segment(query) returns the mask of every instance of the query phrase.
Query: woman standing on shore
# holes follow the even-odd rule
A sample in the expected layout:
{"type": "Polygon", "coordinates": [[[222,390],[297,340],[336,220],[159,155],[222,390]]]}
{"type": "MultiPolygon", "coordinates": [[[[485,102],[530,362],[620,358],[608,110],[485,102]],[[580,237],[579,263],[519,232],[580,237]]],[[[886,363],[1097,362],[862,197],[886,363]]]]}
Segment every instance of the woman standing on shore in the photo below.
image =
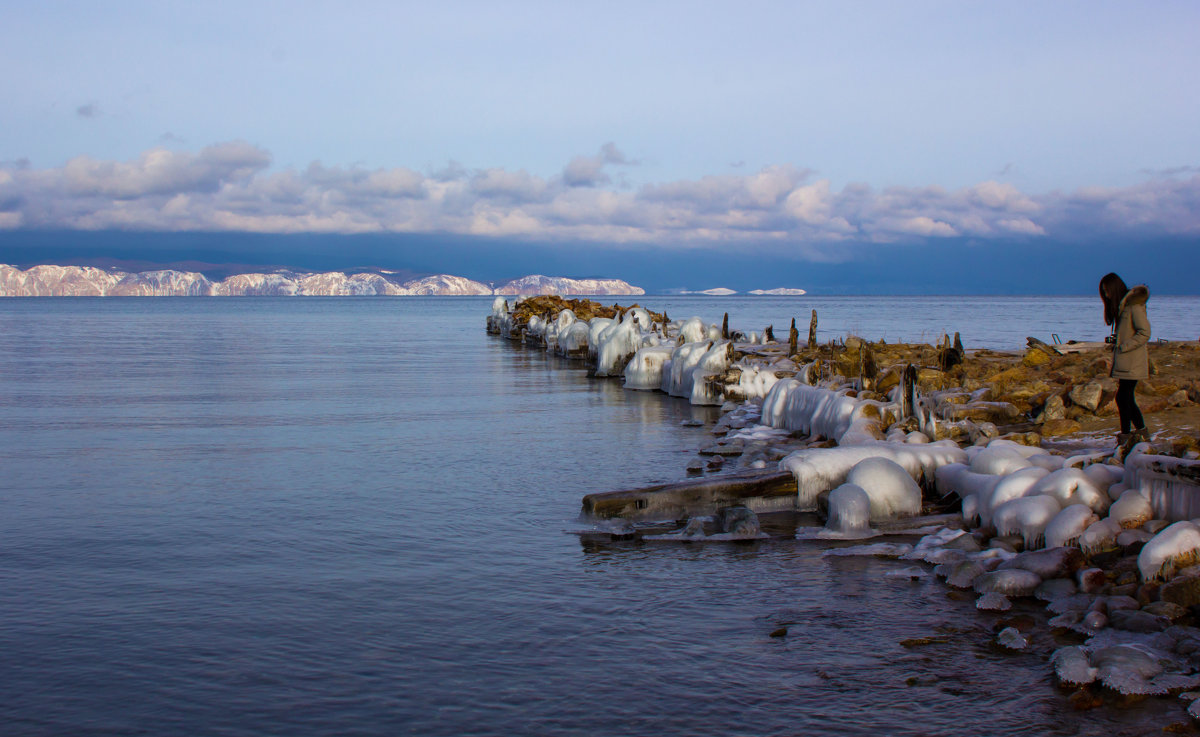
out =
{"type": "Polygon", "coordinates": [[[1141,412],[1136,403],[1135,392],[1137,381],[1149,378],[1147,345],[1151,332],[1145,306],[1149,297],[1148,287],[1139,284],[1130,289],[1116,273],[1109,273],[1100,280],[1099,290],[1104,306],[1105,323],[1113,327],[1112,335],[1105,340],[1113,345],[1111,376],[1119,381],[1116,399],[1120,419],[1121,433],[1118,437],[1118,446],[1149,440],[1141,412]]]}

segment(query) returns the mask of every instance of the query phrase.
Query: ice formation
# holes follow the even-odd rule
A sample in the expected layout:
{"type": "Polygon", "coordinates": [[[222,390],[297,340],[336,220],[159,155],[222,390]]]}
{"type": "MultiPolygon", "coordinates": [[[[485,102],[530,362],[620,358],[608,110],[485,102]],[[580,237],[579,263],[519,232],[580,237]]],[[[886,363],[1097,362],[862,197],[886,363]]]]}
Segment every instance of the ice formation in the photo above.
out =
{"type": "Polygon", "coordinates": [[[890,459],[876,456],[862,460],[849,471],[846,478],[847,484],[855,485],[865,491],[870,501],[870,521],[879,521],[921,514],[921,490],[908,471],[890,459]]]}
{"type": "Polygon", "coordinates": [[[1034,466],[1020,469],[995,481],[990,490],[980,494],[980,517],[983,524],[988,525],[992,524],[992,516],[994,512],[1000,505],[1012,500],[1025,497],[1035,485],[1050,472],[1041,467],[1034,466]]]}
{"type": "Polygon", "coordinates": [[[1064,468],[1049,474],[1035,484],[1029,491],[1030,495],[1042,494],[1051,496],[1058,500],[1061,506],[1079,503],[1083,503],[1099,514],[1106,512],[1109,505],[1109,500],[1106,492],[1099,489],[1086,473],[1076,468],[1064,468]]]}
{"type": "Polygon", "coordinates": [[[1080,537],[1090,526],[1099,520],[1096,514],[1087,506],[1083,504],[1072,504],[1062,509],[1048,524],[1044,533],[1046,547],[1051,548],[1068,545],[1078,545],[1080,537]]]}
{"type": "Polygon", "coordinates": [[[988,592],[979,597],[976,601],[976,608],[985,611],[1007,611],[1012,608],[1012,604],[1008,597],[1002,594],[995,592],[988,592]]]}
{"type": "Polygon", "coordinates": [[[798,494],[797,507],[799,511],[815,511],[817,495],[842,484],[853,467],[863,460],[875,457],[886,458],[895,462],[905,469],[912,478],[921,481],[931,479],[938,466],[965,460],[964,452],[951,442],[940,441],[924,445],[879,442],[868,445],[854,445],[823,449],[807,449],[794,452],[780,461],[779,468],[792,472],[797,481],[798,494]]]}
{"type": "Polygon", "coordinates": [[[1200,529],[1194,523],[1184,520],[1172,524],[1160,532],[1144,545],[1138,556],[1138,568],[1143,580],[1150,581],[1169,578],[1176,570],[1196,563],[1200,554],[1200,529]]]}
{"type": "Polygon", "coordinates": [[[829,495],[829,512],[828,521],[820,536],[850,539],[871,537],[879,534],[869,526],[872,505],[870,495],[861,487],[849,482],[834,489],[829,495]]]}
{"type": "Polygon", "coordinates": [[[1027,638],[1023,635],[1014,627],[1006,627],[997,635],[996,642],[1001,646],[1007,649],[1020,651],[1028,648],[1029,642],[1027,638]]]}
{"type": "Polygon", "coordinates": [[[1014,449],[1003,445],[994,444],[975,454],[968,466],[973,473],[999,475],[1006,475],[1013,472],[1031,465],[1025,457],[1014,449]]]}
{"type": "Polygon", "coordinates": [[[634,390],[658,390],[662,388],[664,368],[669,362],[674,351],[674,346],[661,346],[641,347],[626,366],[624,376],[624,388],[634,390]]]}
{"type": "Polygon", "coordinates": [[[629,310],[620,322],[611,324],[600,334],[598,340],[595,376],[602,377],[620,375],[628,361],[641,346],[642,338],[641,330],[650,328],[648,321],[644,324],[639,322],[639,316],[635,310],[629,310]]]}
{"type": "Polygon", "coordinates": [[[1054,497],[1043,495],[1023,497],[1005,502],[994,510],[993,523],[999,535],[1022,535],[1026,549],[1041,547],[1044,541],[1044,532],[1047,525],[1060,511],[1062,507],[1054,497]]]}
{"type": "Polygon", "coordinates": [[[1112,504],[1109,511],[1109,517],[1115,521],[1122,529],[1131,529],[1140,527],[1152,518],[1153,512],[1148,499],[1138,490],[1129,489],[1124,492],[1117,501],[1112,504]]]}
{"type": "Polygon", "coordinates": [[[1109,518],[1105,518],[1098,521],[1089,526],[1081,535],[1078,542],[1080,548],[1084,554],[1090,556],[1102,551],[1116,547],[1116,538],[1121,529],[1117,522],[1109,518]]]}
{"type": "MultiPolygon", "coordinates": [[[[794,379],[783,379],[774,384],[764,399],[763,408],[763,423],[790,430],[837,440],[841,446],[846,444],[843,437],[856,420],[867,420],[877,425],[883,405],[879,402],[854,398],[828,389],[806,385],[794,379]]],[[[857,429],[861,434],[861,424],[857,429]]]]}
{"type": "Polygon", "coordinates": [[[731,345],[729,341],[718,341],[713,343],[712,347],[702,355],[696,365],[692,370],[692,390],[690,394],[690,402],[694,405],[716,405],[722,403],[723,397],[720,388],[714,388],[707,379],[716,375],[723,374],[729,364],[729,354],[731,345]]]}
{"type": "Polygon", "coordinates": [[[1155,517],[1166,519],[1191,519],[1200,518],[1200,495],[1195,494],[1196,482],[1187,478],[1200,478],[1200,461],[1139,453],[1140,445],[1131,452],[1124,464],[1123,482],[1127,488],[1140,490],[1150,501],[1155,517]]]}
{"type": "Polygon", "coordinates": [[[1070,686],[1081,686],[1093,683],[1098,678],[1098,669],[1092,666],[1085,650],[1079,646],[1068,646],[1056,650],[1052,656],[1051,661],[1057,678],[1062,684],[1070,686]]]}
{"type": "Polygon", "coordinates": [[[1011,597],[1031,596],[1043,580],[1035,573],[1020,569],[1004,569],[982,574],[975,579],[973,586],[975,592],[984,594],[993,592],[1011,597]]]}
{"type": "Polygon", "coordinates": [[[661,390],[672,396],[691,398],[693,389],[694,370],[712,347],[712,342],[688,342],[679,346],[674,350],[668,363],[664,364],[661,390]]]}

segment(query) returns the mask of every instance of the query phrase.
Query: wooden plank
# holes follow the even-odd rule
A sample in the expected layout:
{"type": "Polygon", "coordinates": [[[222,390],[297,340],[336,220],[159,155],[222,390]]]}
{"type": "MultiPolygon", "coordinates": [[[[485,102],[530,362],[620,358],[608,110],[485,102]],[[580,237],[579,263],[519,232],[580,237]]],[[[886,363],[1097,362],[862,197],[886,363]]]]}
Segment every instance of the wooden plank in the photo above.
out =
{"type": "Polygon", "coordinates": [[[619,517],[633,521],[675,519],[712,514],[722,507],[741,504],[757,512],[785,511],[795,509],[797,490],[794,476],[789,471],[753,471],[689,480],[637,489],[588,494],[582,498],[582,513],[583,517],[602,518],[619,517]]]}

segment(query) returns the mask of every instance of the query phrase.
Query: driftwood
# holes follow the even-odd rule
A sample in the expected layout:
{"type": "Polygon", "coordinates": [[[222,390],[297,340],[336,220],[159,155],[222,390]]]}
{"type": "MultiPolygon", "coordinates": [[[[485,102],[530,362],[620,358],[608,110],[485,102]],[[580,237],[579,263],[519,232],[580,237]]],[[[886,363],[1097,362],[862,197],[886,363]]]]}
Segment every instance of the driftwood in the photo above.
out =
{"type": "Polygon", "coordinates": [[[795,323],[795,318],[792,318],[789,333],[789,349],[788,354],[789,356],[797,354],[798,334],[795,323]]]}
{"type": "Polygon", "coordinates": [[[588,494],[582,499],[582,517],[609,518],[619,517],[632,521],[675,519],[715,513],[722,506],[743,505],[756,512],[793,510],[797,499],[797,488],[794,476],[788,471],[756,471],[689,480],[637,489],[588,494]]]}
{"type": "Polygon", "coordinates": [[[901,419],[906,419],[915,416],[917,406],[918,372],[915,366],[908,364],[903,372],[901,383],[901,419]]]}
{"type": "Polygon", "coordinates": [[[818,320],[817,317],[817,312],[814,308],[811,313],[808,340],[807,346],[811,349],[817,346],[816,336],[818,320]]]}
{"type": "Polygon", "coordinates": [[[1031,348],[1037,348],[1043,351],[1049,355],[1061,355],[1061,352],[1056,347],[1031,336],[1027,338],[1027,345],[1031,348]]]}

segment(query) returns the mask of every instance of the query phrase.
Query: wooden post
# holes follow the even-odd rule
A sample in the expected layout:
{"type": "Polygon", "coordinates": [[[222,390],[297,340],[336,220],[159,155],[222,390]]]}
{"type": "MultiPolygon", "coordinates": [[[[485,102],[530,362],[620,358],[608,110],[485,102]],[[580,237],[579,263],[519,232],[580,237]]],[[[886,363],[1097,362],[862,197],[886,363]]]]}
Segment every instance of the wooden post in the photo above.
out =
{"type": "Polygon", "coordinates": [[[765,337],[765,342],[775,342],[775,337],[773,331],[773,325],[768,325],[764,331],[765,337]]]}
{"type": "Polygon", "coordinates": [[[722,339],[729,339],[729,328],[728,324],[729,320],[728,312],[725,312],[722,323],[722,339]]]}
{"type": "Polygon", "coordinates": [[[808,343],[808,348],[815,348],[817,345],[816,337],[818,320],[817,315],[817,311],[813,308],[811,315],[809,330],[808,343]]]}
{"type": "Polygon", "coordinates": [[[798,337],[798,332],[795,325],[795,318],[792,318],[789,334],[789,349],[788,356],[795,355],[797,351],[798,337]]]}
{"type": "Polygon", "coordinates": [[[864,343],[860,350],[860,388],[864,390],[869,390],[873,389],[878,372],[878,367],[876,359],[869,345],[864,343]]]}
{"type": "Polygon", "coordinates": [[[916,367],[910,364],[906,366],[902,375],[901,390],[901,419],[906,419],[915,415],[917,404],[917,381],[918,375],[916,367]]]}

